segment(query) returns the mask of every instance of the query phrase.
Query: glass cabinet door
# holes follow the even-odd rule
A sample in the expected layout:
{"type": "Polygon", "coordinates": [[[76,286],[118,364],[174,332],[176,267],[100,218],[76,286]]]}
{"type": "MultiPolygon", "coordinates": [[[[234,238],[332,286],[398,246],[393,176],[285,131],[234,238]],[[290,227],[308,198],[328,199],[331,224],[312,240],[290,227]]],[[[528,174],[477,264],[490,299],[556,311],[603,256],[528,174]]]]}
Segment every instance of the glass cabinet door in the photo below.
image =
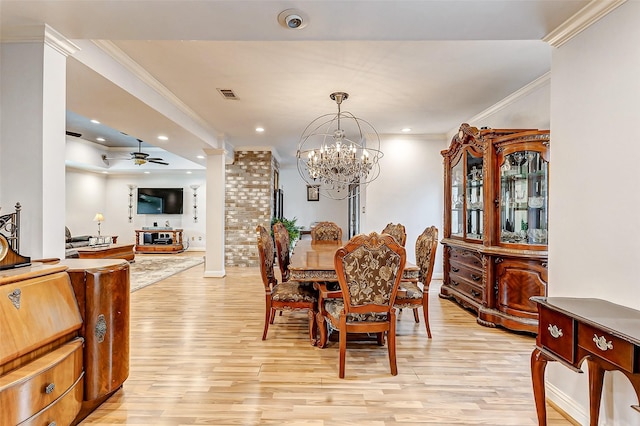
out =
{"type": "Polygon", "coordinates": [[[463,237],[464,211],[464,171],[463,162],[459,161],[452,169],[451,176],[451,228],[450,233],[452,236],[463,237]]]}
{"type": "Polygon", "coordinates": [[[548,213],[547,209],[548,195],[548,164],[542,157],[541,153],[536,151],[518,151],[503,156],[504,160],[500,167],[500,243],[507,243],[547,245],[548,213]]]}
{"type": "Polygon", "coordinates": [[[484,181],[483,172],[483,158],[472,155],[468,150],[466,154],[466,238],[478,240],[482,240],[483,231],[483,213],[484,209],[483,200],[483,185],[484,181]]]}

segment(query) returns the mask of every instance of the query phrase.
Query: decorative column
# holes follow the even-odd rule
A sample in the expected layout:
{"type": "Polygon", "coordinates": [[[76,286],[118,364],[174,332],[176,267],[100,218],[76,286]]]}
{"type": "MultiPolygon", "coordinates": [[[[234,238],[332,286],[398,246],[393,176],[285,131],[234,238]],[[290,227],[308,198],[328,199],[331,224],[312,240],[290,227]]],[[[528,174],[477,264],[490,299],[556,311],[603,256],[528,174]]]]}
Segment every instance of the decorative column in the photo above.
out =
{"type": "Polygon", "coordinates": [[[15,28],[3,37],[0,53],[0,119],[2,123],[0,137],[0,180],[3,184],[0,193],[0,206],[13,206],[17,201],[23,205],[20,249],[32,258],[65,257],[64,227],[65,223],[65,162],[66,64],[67,56],[74,54],[79,48],[52,28],[46,25],[29,28],[15,28]]]}
{"type": "Polygon", "coordinates": [[[223,277],[226,275],[225,268],[225,149],[206,149],[207,158],[206,207],[207,214],[206,227],[206,247],[205,268],[204,277],[223,277]]]}

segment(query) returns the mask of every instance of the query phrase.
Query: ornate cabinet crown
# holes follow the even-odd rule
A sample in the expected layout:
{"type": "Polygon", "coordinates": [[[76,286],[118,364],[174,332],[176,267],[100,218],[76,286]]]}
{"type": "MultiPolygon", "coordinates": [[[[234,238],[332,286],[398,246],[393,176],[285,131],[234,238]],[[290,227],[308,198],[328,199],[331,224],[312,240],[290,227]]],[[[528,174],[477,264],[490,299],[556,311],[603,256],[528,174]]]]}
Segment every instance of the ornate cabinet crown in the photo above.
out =
{"type": "Polygon", "coordinates": [[[478,129],[464,123],[452,140],[449,149],[442,151],[445,166],[444,262],[444,279],[439,296],[452,299],[478,313],[478,323],[488,326],[499,325],[512,330],[537,332],[537,307],[528,299],[532,296],[545,296],[547,280],[547,253],[549,145],[549,131],[530,129],[478,129]]]}

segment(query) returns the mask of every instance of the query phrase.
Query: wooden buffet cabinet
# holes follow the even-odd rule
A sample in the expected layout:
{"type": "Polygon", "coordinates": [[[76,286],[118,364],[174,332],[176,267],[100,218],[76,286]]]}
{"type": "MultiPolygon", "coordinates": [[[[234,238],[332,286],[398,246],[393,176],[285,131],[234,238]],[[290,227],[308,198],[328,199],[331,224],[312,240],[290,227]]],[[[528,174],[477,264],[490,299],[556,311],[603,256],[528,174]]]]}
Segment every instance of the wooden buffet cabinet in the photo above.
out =
{"type": "Polygon", "coordinates": [[[165,228],[147,228],[149,229],[136,230],[136,241],[135,250],[139,253],[179,253],[184,251],[183,238],[183,229],[165,228]]]}
{"type": "Polygon", "coordinates": [[[38,264],[0,271],[0,407],[0,425],[75,425],[119,388],[128,376],[129,361],[129,263],[125,260],[95,260],[68,259],[59,264],[38,264]]]}
{"type": "Polygon", "coordinates": [[[537,333],[538,315],[536,305],[529,298],[533,296],[545,296],[547,283],[547,207],[548,195],[549,131],[526,129],[478,129],[463,123],[448,150],[442,151],[445,168],[445,206],[443,247],[444,278],[440,293],[441,297],[455,300],[464,307],[476,311],[478,323],[487,326],[500,326],[511,330],[537,333]]]}

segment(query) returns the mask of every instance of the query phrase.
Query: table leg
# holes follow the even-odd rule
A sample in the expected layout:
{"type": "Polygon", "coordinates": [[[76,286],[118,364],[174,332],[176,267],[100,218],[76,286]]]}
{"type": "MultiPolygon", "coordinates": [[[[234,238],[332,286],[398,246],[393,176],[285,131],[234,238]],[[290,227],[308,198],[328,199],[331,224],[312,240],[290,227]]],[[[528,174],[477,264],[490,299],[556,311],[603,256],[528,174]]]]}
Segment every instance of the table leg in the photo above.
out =
{"type": "Polygon", "coordinates": [[[538,348],[533,350],[531,357],[531,372],[534,397],[538,421],[538,426],[547,426],[546,417],[545,385],[545,379],[544,375],[547,363],[547,359],[538,348]]]}
{"type": "Polygon", "coordinates": [[[590,417],[590,426],[597,426],[598,422],[604,375],[605,371],[599,363],[595,362],[590,357],[586,359],[589,371],[589,383],[590,417]]]}

